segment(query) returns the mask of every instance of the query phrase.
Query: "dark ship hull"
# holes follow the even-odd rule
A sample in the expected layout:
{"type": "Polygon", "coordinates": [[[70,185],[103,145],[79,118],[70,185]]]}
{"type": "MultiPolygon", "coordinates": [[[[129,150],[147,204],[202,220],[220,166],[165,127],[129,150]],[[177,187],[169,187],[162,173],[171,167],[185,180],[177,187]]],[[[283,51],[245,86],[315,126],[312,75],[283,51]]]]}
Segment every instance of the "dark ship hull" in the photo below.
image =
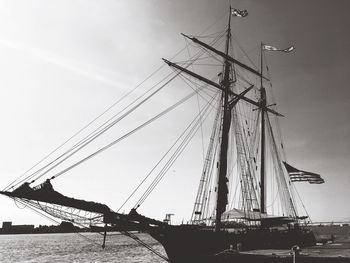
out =
{"type": "MultiPolygon", "coordinates": [[[[297,244],[300,246],[311,246],[315,244],[315,239],[313,233],[305,229],[294,229],[279,231],[273,231],[269,229],[254,229],[242,231],[224,231],[216,232],[212,229],[199,227],[188,225],[182,225],[178,226],[161,226],[150,229],[150,235],[162,244],[168,256],[170,262],[175,263],[200,262],[223,262],[218,255],[225,250],[239,247],[241,250],[246,251],[257,249],[267,249],[271,248],[278,249],[288,249],[297,244]]],[[[251,262],[249,261],[241,261],[244,262],[251,262]]]]}

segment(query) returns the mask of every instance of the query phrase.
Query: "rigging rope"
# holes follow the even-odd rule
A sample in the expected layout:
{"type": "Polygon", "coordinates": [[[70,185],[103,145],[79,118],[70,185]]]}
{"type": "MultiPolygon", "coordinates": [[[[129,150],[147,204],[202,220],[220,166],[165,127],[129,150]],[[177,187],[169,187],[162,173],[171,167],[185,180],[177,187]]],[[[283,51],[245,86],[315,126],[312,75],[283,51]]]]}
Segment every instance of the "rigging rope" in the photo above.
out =
{"type": "MultiPolygon", "coordinates": [[[[159,257],[168,262],[169,262],[169,259],[165,256],[163,255],[159,252],[143,241],[138,237],[134,234],[127,231],[120,231],[120,233],[126,236],[131,238],[141,245],[143,246],[159,257]]],[[[25,200],[20,199],[16,201],[20,203],[21,203],[33,211],[37,214],[47,219],[48,219],[58,225],[60,222],[56,220],[42,212],[43,210],[35,206],[32,202],[25,200]]],[[[73,233],[78,235],[89,242],[94,244],[98,246],[102,246],[94,240],[78,232],[73,233]]],[[[86,229],[87,229],[87,227],[83,225],[76,222],[73,223],[77,225],[78,225],[86,229]]],[[[102,233],[98,232],[97,231],[98,234],[103,235],[102,233]]],[[[15,200],[17,198],[11,198],[15,200]]],[[[38,205],[40,206],[39,202],[38,205]]]]}
{"type": "MultiPolygon", "coordinates": [[[[132,192],[127,198],[118,210],[119,211],[125,205],[141,186],[148,178],[156,168],[164,159],[166,156],[173,148],[184,133],[186,129],[178,138],[175,142],[170,148],[163,156],[153,168],[139,184],[132,192]]],[[[198,51],[195,57],[192,59],[185,61],[180,62],[183,64],[187,63],[189,63],[185,65],[185,69],[186,68],[190,66],[196,61],[204,58],[200,58],[201,55],[198,51]]],[[[194,90],[185,80],[186,79],[191,82],[195,85],[198,86],[200,91],[209,96],[212,96],[210,95],[204,91],[202,91],[202,86],[196,82],[194,82],[189,78],[186,76],[180,75],[184,81],[188,86],[194,90]]],[[[200,92],[199,93],[197,89],[197,95],[201,97],[209,103],[210,103],[206,98],[202,96],[200,92]]],[[[218,40],[219,39],[214,39],[213,44],[218,40]]],[[[206,84],[205,87],[208,87],[208,84],[206,84]]],[[[173,69],[179,73],[182,73],[178,71],[173,69]]],[[[136,204],[135,207],[137,206],[136,204]]]]}
{"type": "Polygon", "coordinates": [[[142,128],[151,123],[162,116],[174,109],[183,103],[194,95],[195,95],[195,92],[187,96],[183,98],[183,99],[169,107],[165,110],[150,119],[124,135],[115,140],[103,147],[72,165],[51,177],[51,179],[54,179],[68,171],[84,162],[98,154],[106,150],[122,140],[126,138],[142,128]]]}
{"type": "MultiPolygon", "coordinates": [[[[134,208],[137,208],[142,205],[142,204],[158,184],[162,179],[166,173],[171,167],[173,164],[189,143],[190,141],[198,130],[199,128],[199,122],[200,120],[199,115],[203,114],[204,115],[203,120],[207,118],[210,112],[208,109],[213,109],[211,108],[209,102],[197,117],[196,115],[196,121],[193,126],[178,147],[170,158],[153,181],[135,205],[134,208]]],[[[218,93],[217,93],[212,97],[212,101],[215,99],[218,93]]]]}
{"type": "MultiPolygon", "coordinates": [[[[37,214],[53,222],[58,225],[60,222],[54,219],[41,211],[39,208],[35,207],[33,203],[27,200],[15,198],[11,198],[14,199],[17,199],[17,202],[22,203],[24,206],[25,204],[27,208],[33,211],[37,214]]],[[[78,232],[73,232],[76,234],[94,244],[100,246],[100,244],[84,235],[78,232]]],[[[82,227],[86,228],[85,226],[82,227]]],[[[12,197],[8,197],[10,198],[12,197]]]]}
{"type": "MultiPolygon", "coordinates": [[[[277,130],[277,135],[279,139],[281,151],[282,151],[283,158],[286,162],[287,161],[287,157],[286,152],[283,145],[283,139],[280,122],[278,116],[275,115],[274,119],[275,119],[276,126],[277,130]]],[[[267,67],[267,63],[265,63],[266,67],[266,70],[268,79],[270,79],[269,84],[270,92],[269,92],[271,99],[272,103],[276,102],[275,101],[274,94],[273,92],[271,78],[268,66],[267,67]]],[[[267,60],[266,55],[264,51],[263,55],[266,62],[267,60]]],[[[275,105],[275,111],[277,107],[275,105]]]]}
{"type": "MultiPolygon", "coordinates": [[[[98,128],[79,143],[74,146],[68,151],[60,156],[50,163],[37,171],[37,172],[32,175],[32,177],[38,173],[39,172],[46,168],[60,158],[61,158],[68,153],[82,144],[85,143],[84,145],[67,157],[62,160],[57,164],[52,167],[41,175],[36,178],[33,182],[47,173],[78,151],[84,147],[89,143],[99,136],[112,126],[123,118],[130,113],[130,112],[134,109],[130,110],[121,117],[116,120],[107,126],[103,128],[103,125],[98,128]],[[97,130],[101,128],[100,132],[97,130]],[[93,133],[96,132],[95,134],[93,133]]],[[[115,115],[106,122],[107,123],[110,121],[120,113],[136,102],[139,99],[147,93],[153,88],[155,87],[168,77],[172,74],[170,74],[156,84],[149,90],[145,93],[135,100],[120,112],[116,115],[115,115]]],[[[168,84],[171,80],[175,78],[178,74],[177,74],[169,81],[162,86],[164,86],[168,84]]],[[[193,61],[186,66],[187,67],[191,65],[195,60],[194,58],[193,61]]],[[[198,57],[201,55],[198,51],[196,55],[198,59],[198,57]]],[[[139,103],[136,107],[140,105],[139,103]]]]}
{"type": "Polygon", "coordinates": [[[283,187],[282,194],[284,195],[286,208],[287,207],[289,207],[289,211],[288,212],[292,215],[293,219],[297,217],[297,213],[295,205],[295,200],[294,202],[293,197],[290,192],[290,188],[289,188],[283,171],[282,162],[280,158],[276,142],[274,136],[272,132],[272,128],[270,120],[268,115],[266,115],[267,117],[268,130],[271,137],[270,137],[272,141],[272,146],[275,154],[274,154],[276,162],[275,167],[279,169],[279,172],[276,177],[280,179],[282,184],[280,185],[283,187]]]}
{"type": "Polygon", "coordinates": [[[217,109],[216,117],[213,124],[212,131],[209,144],[204,162],[202,174],[195,201],[192,214],[191,220],[192,224],[193,222],[202,220],[204,213],[206,198],[206,190],[208,179],[210,175],[210,171],[211,163],[214,157],[213,153],[215,149],[216,145],[215,144],[216,140],[214,139],[218,136],[219,124],[218,126],[219,118],[221,113],[221,109],[220,105],[217,109]],[[199,218],[196,218],[196,214],[197,216],[200,211],[199,218]]]}
{"type": "MultiPolygon", "coordinates": [[[[28,181],[38,173],[47,167],[39,169],[37,172],[28,176],[23,179],[24,176],[26,175],[36,167],[47,159],[74,138],[89,127],[99,119],[127,97],[148,80],[152,77],[163,68],[166,64],[163,64],[153,72],[142,81],[134,88],[121,97],[121,98],[111,105],[104,111],[96,117],[86,125],[75,133],[61,144],[43,158],[36,163],[4,188],[3,191],[6,191],[17,186],[22,183],[28,181]]],[[[201,32],[200,35],[206,32],[221,20],[225,17],[221,14],[217,20],[216,20],[201,32]]],[[[183,52],[187,47],[181,49],[170,58],[173,59],[183,52]]]]}
{"type": "MultiPolygon", "coordinates": [[[[98,137],[130,113],[134,110],[134,108],[140,106],[143,102],[139,103],[141,104],[136,105],[136,106],[124,114],[116,120],[104,127],[102,125],[80,142],[72,147],[71,149],[57,158],[53,161],[42,168],[28,178],[26,179],[32,178],[44,169],[46,168],[61,158],[63,158],[64,159],[57,163],[47,170],[40,175],[31,182],[32,183],[49,172],[50,171],[66,160],[98,137]],[[69,155],[64,158],[62,157],[67,154],[79,146],[78,150],[75,151],[69,155]],[[101,129],[100,131],[98,130],[101,129]]],[[[104,124],[106,124],[123,111],[133,104],[139,99],[146,94],[155,87],[168,77],[172,74],[170,74],[156,84],[150,89],[145,93],[135,100],[120,112],[116,115],[115,115],[111,118],[104,124]]],[[[171,79],[162,86],[163,87],[166,85],[179,74],[178,72],[172,79],[171,79]]],[[[196,59],[195,57],[186,67],[190,66],[196,59]]],[[[202,55],[198,51],[196,55],[198,59],[198,57],[202,55]]],[[[55,178],[55,176],[54,175],[51,179],[55,178]]]]}
{"type": "MultiPolygon", "coordinates": [[[[205,156],[204,149],[204,145],[203,128],[201,124],[201,131],[202,147],[203,161],[204,163],[205,156]]],[[[200,105],[199,96],[197,92],[197,100],[198,112],[200,112],[200,105]]],[[[187,51],[189,59],[191,57],[189,47],[188,49],[188,44],[187,47],[187,51]]],[[[193,72],[194,70],[194,64],[192,62],[191,66],[193,72]]],[[[188,42],[188,39],[184,36],[185,41],[188,42]]],[[[197,81],[196,82],[197,84],[197,81]]]]}
{"type": "MultiPolygon", "coordinates": [[[[157,163],[145,177],[131,193],[124,202],[121,206],[117,211],[117,212],[121,210],[124,206],[136,192],[141,186],[149,177],[156,168],[165,158],[168,154],[175,146],[181,138],[185,133],[189,127],[193,124],[195,120],[193,120],[181,134],[172,145],[166,152],[162,157],[157,163]]],[[[196,90],[189,95],[188,94],[188,99],[198,93],[198,90],[196,90]]]]}
{"type": "Polygon", "coordinates": [[[170,262],[168,258],[160,253],[156,250],[154,249],[149,245],[143,241],[138,237],[134,234],[130,232],[126,231],[121,231],[122,234],[131,238],[149,250],[153,253],[158,256],[164,260],[168,262],[170,262]]]}
{"type": "MultiPolygon", "coordinates": [[[[116,117],[148,93],[172,74],[169,74],[163,79],[159,82],[153,86],[147,91],[136,99],[131,103],[109,119],[103,124],[96,129],[68,150],[32,174],[14,184],[12,187],[19,185],[19,184],[32,179],[37,176],[31,183],[37,180],[46,174],[61,163],[70,157],[90,143],[124,118],[129,114],[136,109],[153,95],[156,93],[153,93],[145,99],[122,115],[122,116],[117,119],[113,121],[114,118],[116,117]],[[50,164],[54,166],[44,172],[46,168],[50,167],[50,164]],[[74,150],[76,150],[68,156],[66,155],[74,150]],[[59,159],[63,159],[59,162],[53,165],[56,161],[61,160],[59,159]],[[38,174],[43,171],[43,174],[38,174]],[[66,156],[64,160],[63,157],[66,156]]],[[[175,75],[158,89],[156,92],[164,87],[177,76],[175,75]]]]}
{"type": "MultiPolygon", "coordinates": [[[[2,190],[4,191],[10,189],[10,188],[15,186],[15,183],[40,164],[49,158],[49,157],[60,149],[74,138],[76,137],[89,127],[108,112],[122,101],[131,94],[143,84],[152,77],[164,67],[165,67],[165,64],[162,64],[162,65],[149,75],[132,89],[125,94],[119,99],[108,107],[101,113],[87,124],[80,129],[67,139],[61,144],[43,158],[40,160],[27,170],[20,176],[13,181],[2,190]]],[[[171,59],[177,57],[180,53],[184,51],[186,47],[184,47],[175,54],[171,59]]],[[[24,178],[20,183],[26,181],[28,177],[24,178]]]]}
{"type": "Polygon", "coordinates": [[[308,213],[306,208],[299,193],[296,188],[295,184],[293,183],[291,183],[292,187],[293,187],[295,192],[296,192],[299,199],[305,212],[311,223],[312,223],[312,219],[310,217],[309,213],[308,213]]]}
{"type": "MultiPolygon", "coordinates": [[[[112,127],[122,119],[135,110],[147,101],[157,93],[176,77],[176,75],[175,75],[163,85],[153,92],[143,100],[121,116],[121,117],[114,121],[102,130],[95,134],[75,150],[67,156],[41,174],[37,176],[34,180],[35,181],[42,177],[43,176],[73,155],[105,132],[112,127]]],[[[120,138],[104,147],[78,162],[51,177],[51,179],[53,179],[85,161],[88,159],[109,148],[117,142],[121,140],[120,138]]],[[[133,131],[128,134],[135,132],[133,131]]]]}

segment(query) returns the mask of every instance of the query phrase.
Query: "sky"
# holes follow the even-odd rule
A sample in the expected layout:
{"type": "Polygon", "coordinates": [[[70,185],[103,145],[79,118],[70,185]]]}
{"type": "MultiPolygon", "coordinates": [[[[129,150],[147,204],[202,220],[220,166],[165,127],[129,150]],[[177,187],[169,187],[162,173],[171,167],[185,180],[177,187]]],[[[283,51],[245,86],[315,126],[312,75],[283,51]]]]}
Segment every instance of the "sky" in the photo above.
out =
{"type": "MultiPolygon", "coordinates": [[[[327,183],[320,185],[298,184],[297,189],[313,221],[327,221],[350,220],[350,163],[350,92],[348,86],[350,82],[350,38],[348,26],[350,22],[348,14],[350,3],[346,0],[329,1],[323,0],[294,1],[278,0],[211,1],[207,0],[188,0],[172,1],[168,0],[70,1],[11,1],[1,0],[0,5],[0,117],[1,121],[0,138],[0,188],[2,189],[99,114],[162,65],[161,57],[170,58],[186,44],[180,32],[197,35],[213,24],[217,27],[225,25],[229,6],[248,10],[249,14],[246,18],[234,21],[233,34],[248,51],[256,48],[261,42],[282,47],[295,46],[295,52],[287,55],[268,54],[267,58],[278,108],[286,117],[280,120],[288,161],[301,169],[320,173],[327,183]]],[[[135,186],[153,166],[169,145],[165,143],[166,139],[176,138],[177,132],[175,122],[165,125],[161,122],[148,130],[149,139],[138,135],[85,164],[53,182],[55,188],[66,195],[106,203],[116,211],[135,186]]],[[[172,168],[170,176],[165,179],[142,208],[141,213],[160,219],[170,211],[178,222],[190,217],[201,171],[191,166],[192,161],[185,158],[181,166],[172,168]]],[[[0,221],[11,221],[15,224],[49,224],[53,223],[1,196],[0,201],[0,221]]],[[[169,97],[156,100],[157,107],[167,105],[173,99],[169,97]]],[[[153,112],[151,108],[139,116],[140,120],[153,112]]],[[[106,140],[120,133],[124,128],[107,135],[106,140]]],[[[172,91],[174,96],[182,94],[179,88],[172,91]]],[[[180,112],[182,118],[186,118],[186,113],[180,112]]],[[[135,124],[127,121],[125,127],[135,124]]]]}

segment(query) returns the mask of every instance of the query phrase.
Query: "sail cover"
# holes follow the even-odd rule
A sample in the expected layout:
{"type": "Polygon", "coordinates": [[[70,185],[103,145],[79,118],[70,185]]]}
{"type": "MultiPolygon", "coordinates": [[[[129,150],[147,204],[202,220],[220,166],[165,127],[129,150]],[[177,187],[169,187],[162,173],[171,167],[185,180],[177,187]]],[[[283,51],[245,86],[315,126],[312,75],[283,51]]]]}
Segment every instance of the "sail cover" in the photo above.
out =
{"type": "Polygon", "coordinates": [[[301,170],[298,169],[292,166],[285,162],[283,162],[288,173],[292,182],[308,182],[311,184],[321,184],[325,182],[321,177],[319,174],[314,173],[301,170]]]}
{"type": "Polygon", "coordinates": [[[49,180],[46,181],[46,182],[40,185],[35,188],[31,188],[28,183],[24,183],[16,189],[11,192],[4,191],[6,192],[1,191],[0,194],[2,194],[10,197],[24,199],[43,202],[64,206],[102,214],[109,214],[113,211],[106,205],[99,203],[72,198],[65,196],[58,192],[54,190],[49,180]]]}
{"type": "Polygon", "coordinates": [[[11,198],[17,198],[32,201],[36,201],[58,205],[95,213],[103,215],[103,222],[106,223],[112,224],[119,227],[119,229],[138,229],[136,230],[144,229],[148,225],[167,225],[160,221],[143,216],[137,213],[134,208],[128,215],[118,213],[111,210],[107,205],[95,202],[77,199],[66,196],[54,190],[50,180],[46,180],[45,182],[35,187],[30,187],[27,182],[23,184],[11,192],[7,191],[0,191],[0,193],[11,198]]]}

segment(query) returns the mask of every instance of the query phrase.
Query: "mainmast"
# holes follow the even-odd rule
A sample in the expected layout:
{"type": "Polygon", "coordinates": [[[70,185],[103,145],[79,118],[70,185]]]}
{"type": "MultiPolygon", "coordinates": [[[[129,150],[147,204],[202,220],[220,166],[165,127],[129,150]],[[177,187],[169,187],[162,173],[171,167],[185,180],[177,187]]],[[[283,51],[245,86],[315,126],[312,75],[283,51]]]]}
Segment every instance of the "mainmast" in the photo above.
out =
{"type": "Polygon", "coordinates": [[[224,63],[223,75],[224,77],[221,83],[223,90],[223,119],[221,139],[221,146],[219,164],[219,174],[218,181],[217,200],[216,211],[215,232],[220,231],[221,225],[221,215],[225,210],[228,202],[227,197],[228,190],[227,181],[228,183],[227,174],[227,155],[228,147],[229,133],[231,121],[231,108],[229,105],[229,94],[231,81],[230,78],[231,64],[227,58],[229,50],[231,34],[231,29],[230,25],[231,21],[231,6],[230,9],[228,25],[226,39],[226,45],[224,63]]]}
{"type": "MultiPolygon", "coordinates": [[[[266,91],[264,87],[263,86],[263,79],[264,78],[260,77],[260,98],[259,102],[260,106],[261,120],[260,127],[261,125],[261,145],[260,154],[261,152],[260,159],[260,200],[260,212],[262,213],[266,213],[266,198],[265,194],[266,190],[265,171],[265,154],[266,150],[265,143],[265,126],[266,102],[266,91]]],[[[262,77],[263,71],[263,45],[261,42],[260,61],[260,67],[261,65],[260,73],[262,77]]]]}

